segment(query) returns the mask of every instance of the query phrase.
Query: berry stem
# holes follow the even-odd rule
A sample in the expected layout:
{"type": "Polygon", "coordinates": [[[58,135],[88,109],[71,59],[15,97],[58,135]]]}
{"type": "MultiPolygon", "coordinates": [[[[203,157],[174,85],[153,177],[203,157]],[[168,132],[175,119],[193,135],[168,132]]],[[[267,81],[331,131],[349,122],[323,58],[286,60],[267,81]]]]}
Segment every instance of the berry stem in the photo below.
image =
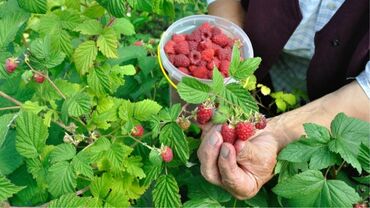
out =
{"type": "Polygon", "coordinates": [[[33,72],[39,75],[44,77],[51,85],[64,100],[66,99],[66,97],[62,92],[55,84],[50,78],[47,74],[44,74],[34,69],[30,64],[28,59],[25,59],[25,62],[27,65],[31,70],[33,72]]]}
{"type": "Polygon", "coordinates": [[[130,135],[129,136],[129,137],[138,143],[139,143],[151,150],[152,150],[156,149],[152,147],[141,141],[130,135]]]}
{"type": "Polygon", "coordinates": [[[18,109],[22,108],[19,106],[9,106],[11,107],[6,107],[0,108],[0,111],[11,110],[18,109]]]}
{"type": "Polygon", "coordinates": [[[2,97],[12,102],[18,106],[21,106],[22,104],[21,102],[12,97],[8,95],[2,91],[0,91],[0,97],[2,97]]]}

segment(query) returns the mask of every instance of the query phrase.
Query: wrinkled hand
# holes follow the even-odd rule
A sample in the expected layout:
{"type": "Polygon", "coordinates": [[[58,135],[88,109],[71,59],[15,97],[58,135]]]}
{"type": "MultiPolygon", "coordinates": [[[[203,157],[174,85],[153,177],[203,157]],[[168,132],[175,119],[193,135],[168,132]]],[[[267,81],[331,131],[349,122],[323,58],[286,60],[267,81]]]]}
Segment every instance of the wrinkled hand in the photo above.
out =
{"type": "Polygon", "coordinates": [[[278,151],[278,145],[272,133],[267,130],[259,131],[257,135],[247,141],[238,141],[233,145],[229,143],[224,143],[221,135],[219,131],[220,127],[218,126],[210,126],[210,125],[203,128],[202,142],[198,150],[198,155],[201,165],[201,172],[205,179],[211,183],[221,186],[228,191],[238,199],[245,199],[253,197],[266,182],[272,178],[278,151]]]}

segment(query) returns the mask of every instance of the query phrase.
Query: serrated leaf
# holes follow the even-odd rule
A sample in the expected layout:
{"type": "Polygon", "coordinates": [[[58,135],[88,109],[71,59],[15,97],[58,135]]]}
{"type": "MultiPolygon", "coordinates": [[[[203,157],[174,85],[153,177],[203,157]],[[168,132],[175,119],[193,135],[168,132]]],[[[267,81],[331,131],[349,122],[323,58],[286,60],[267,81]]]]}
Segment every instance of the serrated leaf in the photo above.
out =
{"type": "Polygon", "coordinates": [[[182,108],[180,104],[174,104],[169,108],[165,108],[163,109],[159,112],[158,117],[160,120],[168,122],[173,121],[175,122],[179,115],[181,111],[181,107],[182,108]]]}
{"type": "Polygon", "coordinates": [[[73,56],[76,66],[77,71],[82,75],[86,74],[92,67],[97,55],[98,50],[94,41],[86,41],[78,46],[78,47],[75,51],[73,56]]]}
{"type": "MultiPolygon", "coordinates": [[[[15,136],[16,136],[14,131],[11,131],[4,136],[4,140],[3,142],[0,146],[0,175],[7,175],[11,173],[15,170],[23,163],[23,159],[21,155],[16,151],[15,142],[15,136]]],[[[12,117],[15,115],[11,114],[6,114],[8,115],[12,115],[12,117]]]]}
{"type": "Polygon", "coordinates": [[[19,153],[23,156],[27,158],[34,158],[39,156],[45,146],[46,140],[48,137],[48,131],[47,127],[43,124],[43,120],[35,114],[23,112],[17,119],[16,123],[17,127],[16,130],[17,134],[16,141],[16,148],[19,153]]]}
{"type": "Polygon", "coordinates": [[[185,77],[184,77],[178,85],[177,88],[179,94],[181,98],[182,99],[188,103],[197,104],[204,102],[208,97],[211,90],[211,88],[207,85],[193,78],[185,77]]]}
{"type": "Polygon", "coordinates": [[[6,114],[1,116],[0,117],[0,147],[1,147],[6,139],[6,136],[9,130],[11,124],[14,120],[16,118],[16,114],[6,114]]]}
{"type": "Polygon", "coordinates": [[[87,76],[87,80],[88,84],[96,95],[103,95],[109,92],[110,90],[111,84],[109,75],[110,71],[107,65],[104,65],[104,66],[96,68],[96,69],[90,71],[90,72],[87,76]]]}
{"type": "Polygon", "coordinates": [[[24,9],[29,12],[34,13],[38,13],[42,14],[46,13],[47,9],[47,0],[17,0],[20,7],[24,9]]]}
{"type": "Polygon", "coordinates": [[[91,179],[92,178],[93,178],[94,173],[92,167],[89,165],[90,161],[90,156],[88,153],[80,151],[72,160],[72,165],[77,175],[83,175],[91,179]]]}
{"type": "Polygon", "coordinates": [[[305,123],[307,124],[303,124],[307,137],[315,140],[321,143],[328,143],[330,139],[330,132],[323,126],[317,124],[309,123],[305,123]]]}
{"type": "Polygon", "coordinates": [[[230,76],[234,77],[236,72],[237,72],[239,67],[240,61],[240,52],[238,46],[235,44],[234,43],[232,50],[231,60],[229,70],[230,76]]]}
{"type": "Polygon", "coordinates": [[[17,186],[13,184],[4,176],[0,176],[0,202],[1,202],[7,199],[13,195],[14,194],[20,191],[26,187],[23,187],[17,186]]]}
{"type": "Polygon", "coordinates": [[[74,30],[80,32],[81,34],[88,35],[98,35],[102,33],[103,32],[103,28],[101,23],[96,20],[92,19],[88,19],[76,27],[74,30]]]}
{"type": "Polygon", "coordinates": [[[36,114],[37,114],[42,111],[48,108],[45,106],[40,106],[38,102],[25,101],[27,102],[23,103],[21,107],[22,111],[26,112],[30,112],[36,114]]]}
{"type": "Polygon", "coordinates": [[[235,70],[232,74],[230,70],[230,75],[236,79],[239,80],[243,80],[247,78],[254,73],[259,66],[262,60],[260,57],[256,57],[254,58],[249,58],[241,62],[236,70],[235,70]]]}
{"type": "Polygon", "coordinates": [[[257,195],[250,199],[243,201],[248,205],[254,207],[268,207],[268,203],[269,197],[268,199],[268,194],[265,188],[262,188],[257,194],[257,195]]]}
{"type": "Polygon", "coordinates": [[[212,87],[211,85],[213,92],[215,92],[217,94],[221,94],[224,89],[224,78],[217,68],[214,68],[213,72],[212,81],[212,87]]]}
{"type": "Polygon", "coordinates": [[[140,121],[145,121],[149,120],[152,116],[158,114],[159,111],[161,110],[162,106],[160,106],[157,102],[150,100],[144,100],[134,104],[134,118],[140,121]]]}
{"type": "Polygon", "coordinates": [[[77,117],[85,114],[89,112],[91,108],[92,103],[91,102],[89,95],[85,93],[78,93],[73,96],[74,97],[69,98],[65,101],[65,105],[66,105],[68,110],[68,114],[72,116],[77,116],[77,117]]]}
{"type": "Polygon", "coordinates": [[[155,180],[159,177],[162,171],[162,165],[160,165],[146,164],[143,169],[146,175],[146,176],[143,181],[143,186],[148,186],[155,180]]]}
{"type": "Polygon", "coordinates": [[[221,105],[217,108],[217,110],[212,117],[212,122],[215,124],[222,124],[226,122],[229,118],[230,116],[230,112],[229,108],[225,107],[227,106],[221,105]]]}
{"type": "Polygon", "coordinates": [[[97,205],[91,197],[80,197],[73,193],[71,194],[62,195],[60,198],[52,200],[48,206],[50,208],[70,207],[78,208],[89,207],[94,207],[97,205]]]}
{"type": "Polygon", "coordinates": [[[10,3],[7,4],[2,4],[2,8],[0,8],[0,12],[0,16],[2,16],[0,19],[0,48],[4,48],[8,46],[8,44],[13,42],[16,37],[17,32],[21,29],[23,24],[27,21],[29,17],[29,13],[17,7],[17,9],[13,8],[10,3]],[[1,14],[7,14],[3,17],[1,14]]]}
{"type": "Polygon", "coordinates": [[[93,196],[101,200],[105,198],[108,195],[112,181],[108,175],[106,174],[104,174],[100,177],[95,177],[92,181],[90,186],[90,190],[93,196]]]}
{"type": "Polygon", "coordinates": [[[161,165],[163,161],[162,159],[159,151],[155,149],[152,149],[149,154],[149,161],[150,161],[152,165],[157,166],[161,166],[161,165]]]}
{"type": "Polygon", "coordinates": [[[293,106],[296,104],[296,99],[295,95],[289,93],[285,93],[282,97],[283,100],[290,105],[293,106]]]}
{"type": "Polygon", "coordinates": [[[185,202],[183,206],[185,208],[189,208],[212,207],[219,208],[223,207],[218,201],[208,198],[203,198],[201,199],[192,199],[185,202]]]}
{"type": "Polygon", "coordinates": [[[48,181],[48,189],[51,194],[55,197],[58,197],[64,194],[74,192],[75,189],[77,185],[77,176],[75,173],[71,164],[65,161],[61,161],[54,164],[49,168],[48,173],[47,179],[48,181]]]}
{"type": "Polygon", "coordinates": [[[370,150],[369,146],[362,144],[360,146],[358,157],[358,159],[363,169],[364,170],[369,173],[370,173],[370,150]]]}
{"type": "Polygon", "coordinates": [[[299,201],[304,202],[303,206],[335,207],[348,207],[360,200],[359,196],[355,190],[342,181],[334,180],[325,180],[325,179],[320,171],[310,170],[300,173],[286,180],[281,182],[273,188],[273,191],[280,196],[291,199],[295,199],[299,201]]]}
{"type": "Polygon", "coordinates": [[[143,57],[147,57],[147,51],[144,47],[138,46],[123,46],[125,47],[120,47],[118,50],[118,58],[116,59],[109,60],[108,63],[113,66],[114,65],[120,64],[129,60],[133,59],[137,59],[143,57]]]}
{"type": "Polygon", "coordinates": [[[129,157],[125,160],[124,161],[125,170],[131,175],[139,178],[140,179],[145,178],[146,175],[141,167],[142,167],[141,157],[139,156],[133,156],[129,157]]]}
{"type": "Polygon", "coordinates": [[[179,190],[177,183],[175,179],[172,175],[163,175],[158,178],[158,179],[153,191],[153,200],[156,208],[157,207],[180,207],[181,205],[179,190]]]}
{"type": "Polygon", "coordinates": [[[47,68],[52,68],[57,66],[61,64],[65,58],[65,54],[63,52],[59,51],[55,51],[52,46],[51,37],[49,35],[42,39],[37,39],[32,42],[30,48],[32,55],[30,58],[33,64],[37,64],[36,66],[40,65],[47,68]]]}
{"type": "Polygon", "coordinates": [[[222,94],[224,99],[225,99],[229,102],[227,102],[220,100],[225,104],[232,103],[237,106],[239,106],[246,112],[258,112],[258,107],[256,102],[252,95],[240,85],[235,83],[231,83],[233,84],[228,84],[222,94]]]}
{"type": "Polygon", "coordinates": [[[127,75],[131,76],[136,74],[136,70],[134,66],[130,64],[128,65],[126,65],[121,67],[122,71],[119,72],[123,75],[127,75]]]}
{"type": "Polygon", "coordinates": [[[106,9],[114,16],[119,18],[120,17],[124,17],[126,12],[125,1],[126,0],[97,0],[98,3],[106,9]]]}
{"type": "Polygon", "coordinates": [[[100,34],[97,40],[97,45],[100,51],[108,58],[118,58],[117,53],[118,41],[117,36],[115,32],[112,28],[107,28],[100,34]]]}
{"type": "Polygon", "coordinates": [[[160,142],[171,147],[173,151],[174,155],[174,159],[178,159],[182,162],[184,163],[188,160],[189,156],[189,148],[183,132],[181,128],[174,122],[173,122],[164,126],[161,131],[160,134],[159,138],[160,142]]]}
{"type": "Polygon", "coordinates": [[[133,35],[135,34],[135,30],[134,26],[128,19],[124,18],[117,18],[112,26],[112,27],[118,34],[122,34],[128,36],[133,35]]]}
{"type": "Polygon", "coordinates": [[[74,145],[68,143],[62,143],[64,144],[57,145],[51,153],[50,155],[50,159],[52,163],[56,163],[56,162],[69,160],[73,158],[76,154],[76,149],[74,145]]]}
{"type": "Polygon", "coordinates": [[[105,13],[105,9],[99,5],[93,5],[91,6],[90,6],[84,10],[83,15],[88,17],[92,19],[98,19],[102,17],[105,13]]]}
{"type": "Polygon", "coordinates": [[[203,177],[199,176],[193,177],[195,176],[189,176],[191,177],[191,181],[186,183],[189,183],[188,193],[188,197],[192,199],[200,199],[209,198],[215,200],[219,202],[228,202],[232,198],[230,193],[220,187],[218,187],[206,181],[203,177]]]}
{"type": "Polygon", "coordinates": [[[279,110],[283,112],[285,112],[287,107],[287,106],[283,99],[279,98],[277,99],[275,99],[275,103],[278,109],[279,110]]]}

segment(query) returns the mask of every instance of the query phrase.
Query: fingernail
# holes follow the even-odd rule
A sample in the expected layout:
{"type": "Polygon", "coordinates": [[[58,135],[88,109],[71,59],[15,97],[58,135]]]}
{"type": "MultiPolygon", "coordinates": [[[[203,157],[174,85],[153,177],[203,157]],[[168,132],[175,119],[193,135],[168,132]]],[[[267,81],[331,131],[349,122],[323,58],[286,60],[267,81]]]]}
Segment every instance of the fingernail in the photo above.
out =
{"type": "Polygon", "coordinates": [[[208,141],[210,145],[215,146],[218,141],[218,135],[217,137],[216,133],[215,133],[211,135],[209,140],[208,141]]]}
{"type": "Polygon", "coordinates": [[[221,156],[226,159],[227,159],[228,156],[230,151],[229,148],[225,147],[227,146],[222,146],[221,151],[221,156]]]}

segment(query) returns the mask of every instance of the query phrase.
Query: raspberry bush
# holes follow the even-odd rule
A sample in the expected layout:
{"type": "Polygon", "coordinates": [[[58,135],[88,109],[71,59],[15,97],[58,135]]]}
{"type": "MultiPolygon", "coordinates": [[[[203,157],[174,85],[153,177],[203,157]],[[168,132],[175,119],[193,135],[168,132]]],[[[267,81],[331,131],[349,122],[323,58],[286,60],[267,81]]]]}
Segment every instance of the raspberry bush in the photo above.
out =
{"type": "Polygon", "coordinates": [[[260,57],[241,60],[238,43],[217,51],[217,56],[210,51],[198,52],[195,47],[203,51],[213,47],[213,42],[226,47],[230,42],[217,27],[207,28],[190,37],[179,35],[173,37],[174,44],[166,47],[169,54],[182,53],[186,58],[172,57],[180,70],[198,77],[212,78],[210,85],[193,78],[184,78],[178,85],[178,94],[187,103],[169,105],[168,84],[161,74],[157,61],[156,50],[161,33],[176,19],[193,14],[205,12],[205,2],[184,0],[84,0],[49,1],[45,0],[2,0],[0,7],[0,205],[9,206],[92,207],[184,207],[205,206],[209,207],[236,206],[350,206],[356,203],[362,205],[367,203],[369,192],[369,124],[340,114],[334,119],[330,131],[316,124],[305,124],[306,134],[301,139],[289,145],[280,153],[275,178],[260,191],[256,197],[243,201],[236,200],[228,192],[207,182],[201,177],[196,151],[200,143],[201,129],[198,124],[214,123],[222,125],[221,131],[225,141],[232,143],[237,139],[248,139],[256,132],[265,128],[268,122],[260,110],[272,116],[276,109],[267,107],[259,109],[261,94],[273,98],[279,112],[298,106],[295,95],[280,92],[270,93],[270,89],[257,83],[253,74],[261,62],[260,57]],[[189,64],[199,64],[203,59],[209,60],[202,67],[194,69],[189,64]],[[229,76],[236,81],[224,83],[224,76],[229,76]]]}

